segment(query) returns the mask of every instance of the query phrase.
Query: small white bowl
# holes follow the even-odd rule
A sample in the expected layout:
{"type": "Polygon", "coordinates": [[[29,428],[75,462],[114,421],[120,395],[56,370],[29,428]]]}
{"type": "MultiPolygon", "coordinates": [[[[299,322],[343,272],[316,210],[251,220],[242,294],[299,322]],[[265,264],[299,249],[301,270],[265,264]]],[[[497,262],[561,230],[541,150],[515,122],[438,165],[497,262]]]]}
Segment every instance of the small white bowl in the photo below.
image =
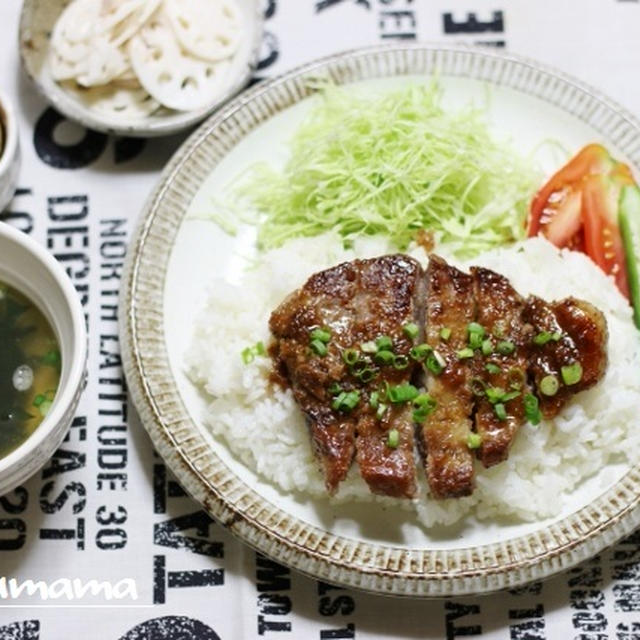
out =
{"type": "Polygon", "coordinates": [[[70,0],[24,0],[20,19],[19,36],[20,55],[23,67],[38,89],[53,107],[68,118],[78,122],[88,128],[112,134],[139,137],[152,137],[173,134],[197,124],[217,108],[247,85],[257,62],[262,36],[263,14],[259,0],[236,0],[247,28],[247,35],[232,59],[226,82],[215,100],[204,108],[195,111],[181,112],[163,109],[149,116],[135,119],[114,118],[94,111],[53,79],[47,61],[50,35],[57,19],[70,0]]]}
{"type": "Polygon", "coordinates": [[[60,382],[51,408],[41,423],[20,446],[0,460],[0,495],[4,494],[23,482],[41,468],[60,445],[73,419],[86,379],[87,341],[84,313],[78,296],[70,280],[62,268],[46,250],[31,238],[7,224],[0,222],[0,279],[27,296],[42,312],[52,326],[60,347],[62,366],[60,382]]]}
{"type": "Polygon", "coordinates": [[[0,135],[0,212],[7,206],[13,197],[18,178],[20,163],[20,154],[18,134],[18,126],[15,112],[6,96],[0,92],[0,127],[2,131],[0,135]]]}

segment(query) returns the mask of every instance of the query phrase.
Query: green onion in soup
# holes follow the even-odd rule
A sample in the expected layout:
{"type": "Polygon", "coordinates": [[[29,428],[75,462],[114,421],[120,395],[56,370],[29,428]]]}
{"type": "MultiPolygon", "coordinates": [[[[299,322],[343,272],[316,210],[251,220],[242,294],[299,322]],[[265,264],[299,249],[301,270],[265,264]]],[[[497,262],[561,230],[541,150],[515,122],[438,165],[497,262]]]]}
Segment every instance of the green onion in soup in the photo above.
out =
{"type": "Polygon", "coordinates": [[[0,282],[0,458],[6,456],[23,443],[42,421],[52,406],[59,383],[62,363],[59,346],[51,326],[43,314],[33,302],[11,286],[0,282]]]}

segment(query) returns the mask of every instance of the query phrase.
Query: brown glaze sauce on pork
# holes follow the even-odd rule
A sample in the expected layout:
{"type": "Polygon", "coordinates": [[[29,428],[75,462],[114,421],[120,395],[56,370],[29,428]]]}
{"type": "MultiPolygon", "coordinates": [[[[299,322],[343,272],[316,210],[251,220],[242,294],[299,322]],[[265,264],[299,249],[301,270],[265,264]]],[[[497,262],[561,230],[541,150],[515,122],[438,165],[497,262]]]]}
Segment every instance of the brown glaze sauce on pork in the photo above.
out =
{"type": "Polygon", "coordinates": [[[473,397],[471,390],[472,367],[469,361],[458,357],[456,353],[467,345],[467,326],[475,317],[475,304],[473,296],[473,282],[470,276],[450,266],[438,256],[432,256],[426,272],[426,342],[445,363],[441,374],[427,376],[427,390],[436,402],[435,408],[419,427],[427,477],[432,492],[435,497],[460,497],[472,494],[474,486],[473,454],[467,443],[472,424],[473,397]],[[441,335],[443,329],[451,332],[445,341],[441,335]]]}
{"type": "Polygon", "coordinates": [[[485,393],[476,395],[475,430],[481,437],[482,442],[478,450],[478,457],[486,468],[501,462],[507,458],[509,449],[518,429],[525,419],[523,399],[530,390],[526,377],[528,350],[534,336],[532,327],[523,321],[522,316],[525,305],[524,299],[515,291],[506,278],[488,269],[473,267],[471,272],[474,283],[474,295],[477,307],[476,321],[486,330],[482,341],[490,341],[492,352],[489,358],[474,357],[474,372],[477,380],[482,381],[480,392],[487,388],[502,389],[514,397],[502,402],[506,416],[501,420],[496,414],[495,408],[485,393]],[[490,370],[486,369],[489,362],[496,366],[490,370]]]}
{"type": "Polygon", "coordinates": [[[274,356],[277,371],[283,370],[297,401],[307,418],[316,455],[324,472],[327,489],[333,493],[356,457],[361,474],[373,492],[392,496],[412,497],[416,490],[414,454],[414,428],[410,413],[399,407],[391,406],[379,419],[370,404],[370,395],[382,384],[397,385],[410,380],[415,366],[408,356],[413,342],[403,333],[403,325],[413,322],[417,313],[416,301],[423,271],[417,262],[406,256],[397,255],[368,260],[356,260],[316,274],[300,289],[292,294],[271,316],[270,328],[277,341],[274,356]],[[406,361],[407,367],[380,366],[371,358],[363,356],[368,368],[376,372],[375,378],[368,382],[357,377],[345,360],[345,352],[359,350],[361,344],[376,340],[381,335],[391,340],[396,355],[406,361]],[[310,333],[317,328],[325,328],[331,335],[326,354],[321,356],[310,351],[310,333]],[[358,405],[349,411],[331,408],[338,392],[331,394],[330,388],[359,395],[358,405]],[[389,432],[392,428],[398,432],[398,444],[394,449],[385,445],[389,432]]]}
{"type": "Polygon", "coordinates": [[[546,419],[555,416],[574,394],[595,385],[604,375],[607,361],[607,328],[604,314],[587,302],[570,298],[550,303],[535,297],[522,298],[505,277],[485,268],[473,267],[468,275],[432,255],[426,272],[413,258],[399,254],[364,260],[354,260],[315,274],[272,313],[269,325],[275,340],[268,349],[274,363],[272,381],[290,387],[308,422],[312,444],[329,492],[334,494],[356,460],[360,473],[373,493],[412,499],[417,491],[414,451],[420,450],[431,493],[435,498],[454,498],[471,494],[474,487],[474,457],[487,467],[505,460],[519,428],[530,416],[532,401],[546,419]],[[548,394],[548,377],[555,378],[557,391],[548,394]],[[572,368],[572,378],[567,378],[567,367],[572,368]]]}

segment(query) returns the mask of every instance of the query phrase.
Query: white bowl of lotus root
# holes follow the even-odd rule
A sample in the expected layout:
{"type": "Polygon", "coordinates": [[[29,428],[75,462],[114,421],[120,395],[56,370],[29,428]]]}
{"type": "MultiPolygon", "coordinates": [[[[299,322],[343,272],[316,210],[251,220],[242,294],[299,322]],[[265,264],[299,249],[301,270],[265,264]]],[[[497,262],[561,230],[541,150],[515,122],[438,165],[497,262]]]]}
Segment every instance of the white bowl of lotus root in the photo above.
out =
{"type": "Polygon", "coordinates": [[[24,68],[46,98],[59,112],[89,128],[119,135],[150,137],[175,133],[199,122],[248,83],[257,58],[261,38],[262,20],[259,0],[25,0],[20,21],[20,52],[24,68]]]}

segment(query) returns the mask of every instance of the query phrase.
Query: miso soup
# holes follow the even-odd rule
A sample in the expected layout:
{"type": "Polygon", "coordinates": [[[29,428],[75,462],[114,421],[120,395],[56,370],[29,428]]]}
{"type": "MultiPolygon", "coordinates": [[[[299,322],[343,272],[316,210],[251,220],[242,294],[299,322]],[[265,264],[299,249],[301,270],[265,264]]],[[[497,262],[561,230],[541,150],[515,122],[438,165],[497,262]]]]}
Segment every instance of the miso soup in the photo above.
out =
{"type": "Polygon", "coordinates": [[[43,314],[30,300],[10,286],[0,282],[0,458],[5,456],[22,444],[44,419],[52,404],[59,384],[61,368],[61,356],[58,344],[51,326],[43,314]]]}

